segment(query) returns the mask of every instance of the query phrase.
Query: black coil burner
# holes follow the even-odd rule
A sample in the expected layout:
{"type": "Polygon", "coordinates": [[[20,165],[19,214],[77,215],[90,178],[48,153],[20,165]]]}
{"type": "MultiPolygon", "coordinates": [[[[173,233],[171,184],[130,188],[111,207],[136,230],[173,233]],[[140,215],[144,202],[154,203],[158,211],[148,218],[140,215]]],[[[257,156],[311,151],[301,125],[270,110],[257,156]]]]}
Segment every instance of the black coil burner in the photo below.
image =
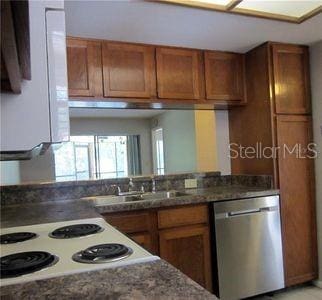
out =
{"type": "Polygon", "coordinates": [[[102,244],[93,246],[88,248],[73,255],[73,260],[77,262],[86,263],[103,263],[115,261],[123,259],[129,256],[133,253],[132,249],[121,244],[108,243],[110,244],[102,244]]]}
{"type": "Polygon", "coordinates": [[[58,261],[57,257],[47,252],[37,251],[27,252],[17,253],[5,256],[0,258],[1,266],[1,278],[6,278],[15,277],[35,272],[52,265],[58,261]]]}
{"type": "Polygon", "coordinates": [[[49,235],[50,237],[60,239],[66,239],[80,237],[86,236],[100,232],[104,230],[103,228],[98,225],[94,224],[78,224],[74,225],[71,225],[59,228],[55,230],[51,233],[49,235]]]}
{"type": "Polygon", "coordinates": [[[0,236],[0,244],[12,244],[29,240],[37,237],[37,234],[30,232],[16,232],[14,233],[4,234],[0,236]]]}

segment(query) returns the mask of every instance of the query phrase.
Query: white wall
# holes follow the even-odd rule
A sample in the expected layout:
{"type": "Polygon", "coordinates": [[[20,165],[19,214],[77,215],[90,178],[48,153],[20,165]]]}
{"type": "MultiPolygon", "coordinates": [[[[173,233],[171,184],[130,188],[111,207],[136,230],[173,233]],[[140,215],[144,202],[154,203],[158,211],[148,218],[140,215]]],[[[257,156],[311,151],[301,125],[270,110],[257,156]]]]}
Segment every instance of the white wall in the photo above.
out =
{"type": "Polygon", "coordinates": [[[20,178],[19,161],[1,161],[0,164],[0,185],[4,185],[19,184],[20,182],[20,178]]]}
{"type": "Polygon", "coordinates": [[[230,175],[231,173],[231,162],[229,156],[229,126],[228,111],[226,110],[215,111],[216,117],[216,127],[217,149],[217,161],[218,171],[219,171],[224,175],[230,175]]]}
{"type": "Polygon", "coordinates": [[[311,79],[312,101],[313,120],[314,140],[317,145],[317,148],[320,152],[318,157],[315,161],[316,198],[317,210],[318,239],[319,267],[319,284],[322,289],[322,41],[321,41],[310,47],[311,63],[311,79]]]}
{"type": "Polygon", "coordinates": [[[197,171],[196,152],[195,125],[194,116],[194,110],[185,110],[180,111],[172,110],[159,115],[152,122],[157,127],[163,127],[164,154],[165,172],[167,174],[187,172],[193,172],[197,171]]]}
{"type": "Polygon", "coordinates": [[[140,135],[141,150],[142,166],[142,172],[144,175],[153,174],[152,157],[150,119],[116,118],[70,118],[70,134],[75,136],[76,135],[140,135]]]}

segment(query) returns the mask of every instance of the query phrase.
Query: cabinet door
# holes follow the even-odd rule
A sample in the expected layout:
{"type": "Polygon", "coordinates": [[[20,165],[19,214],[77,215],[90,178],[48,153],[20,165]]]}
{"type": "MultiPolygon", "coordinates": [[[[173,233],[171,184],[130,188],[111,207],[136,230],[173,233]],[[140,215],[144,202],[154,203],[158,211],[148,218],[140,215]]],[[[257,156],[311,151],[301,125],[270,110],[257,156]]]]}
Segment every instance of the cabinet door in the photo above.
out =
{"type": "Polygon", "coordinates": [[[310,97],[309,84],[308,49],[304,47],[292,45],[272,45],[273,57],[274,82],[275,94],[275,108],[277,114],[304,114],[310,112],[310,97]]]}
{"type": "Polygon", "coordinates": [[[104,87],[104,97],[121,97],[144,98],[150,98],[156,95],[155,80],[155,56],[154,54],[155,48],[150,46],[137,45],[131,44],[106,42],[103,45],[103,65],[104,87]]]}
{"type": "Polygon", "coordinates": [[[144,248],[154,254],[158,255],[159,251],[158,250],[157,223],[157,217],[155,212],[147,210],[143,211],[124,212],[118,213],[104,214],[103,217],[107,222],[123,233],[127,234],[131,238],[144,248]]]}
{"type": "Polygon", "coordinates": [[[206,51],[205,56],[206,98],[212,100],[235,101],[244,101],[244,59],[243,55],[239,54],[210,51],[206,51]]]}
{"type": "Polygon", "coordinates": [[[202,51],[159,47],[156,51],[157,69],[157,77],[158,97],[165,99],[200,99],[204,98],[203,65],[201,52],[202,51]]]}
{"type": "Polygon", "coordinates": [[[80,39],[67,38],[67,56],[68,78],[68,82],[69,96],[74,97],[80,96],[89,97],[103,97],[102,67],[101,56],[101,43],[99,42],[91,41],[80,39]]]}
{"type": "Polygon", "coordinates": [[[129,237],[135,241],[135,242],[148,251],[154,254],[155,254],[155,250],[153,246],[152,245],[152,239],[151,234],[147,233],[132,233],[134,234],[129,234],[129,237]]]}
{"type": "Polygon", "coordinates": [[[210,253],[209,230],[208,226],[204,225],[198,225],[194,226],[186,226],[163,230],[159,231],[160,257],[170,263],[192,279],[209,290],[211,290],[211,268],[210,253]]]}
{"type": "MultiPolygon", "coordinates": [[[[277,116],[277,138],[278,146],[281,147],[278,160],[279,168],[279,180],[281,195],[282,228],[284,257],[285,278],[287,286],[302,283],[314,279],[317,273],[316,240],[315,207],[314,192],[314,160],[309,158],[300,158],[296,155],[305,155],[304,149],[311,141],[311,121],[309,117],[303,116],[277,116]],[[296,146],[302,147],[302,151],[297,151],[296,146]],[[295,149],[292,155],[288,152],[295,149]]],[[[312,155],[311,152],[306,154],[312,155]]]]}

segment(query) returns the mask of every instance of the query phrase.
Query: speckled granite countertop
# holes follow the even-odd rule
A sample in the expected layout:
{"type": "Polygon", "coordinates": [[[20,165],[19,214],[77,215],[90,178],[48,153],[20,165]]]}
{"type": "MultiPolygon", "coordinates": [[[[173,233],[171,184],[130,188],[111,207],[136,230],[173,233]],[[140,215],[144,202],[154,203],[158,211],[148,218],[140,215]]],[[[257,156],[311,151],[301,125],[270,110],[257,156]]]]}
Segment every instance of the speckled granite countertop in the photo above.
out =
{"type": "Polygon", "coordinates": [[[150,299],[218,299],[178,270],[162,260],[158,260],[153,262],[97,271],[87,272],[21,284],[2,287],[0,293],[2,299],[8,299],[12,300],[21,299],[27,300],[46,299],[150,299]]]}
{"type": "Polygon", "coordinates": [[[75,200],[53,201],[12,205],[6,205],[1,207],[1,228],[2,228],[63,221],[90,218],[100,217],[100,214],[106,213],[145,209],[167,207],[178,205],[187,205],[205,203],[209,202],[248,198],[279,194],[279,190],[271,189],[260,187],[238,186],[231,185],[229,186],[218,186],[214,188],[196,189],[184,190],[188,195],[179,197],[160,200],[147,200],[128,202],[93,207],[95,203],[90,200],[75,200]]]}
{"type": "Polygon", "coordinates": [[[279,190],[260,187],[238,186],[231,185],[229,186],[217,186],[214,188],[194,189],[184,190],[187,195],[178,197],[160,200],[144,200],[114,204],[103,205],[101,206],[95,206],[98,213],[106,213],[136,210],[155,208],[166,207],[178,205],[183,205],[196,204],[219,201],[248,198],[259,197],[271,195],[279,195],[279,190]]]}
{"type": "Polygon", "coordinates": [[[69,201],[65,200],[63,201],[53,201],[37,203],[32,203],[12,205],[6,205],[1,207],[1,228],[21,226],[45,223],[57,222],[64,221],[82,219],[101,217],[93,208],[92,204],[84,200],[71,200],[69,201]]]}

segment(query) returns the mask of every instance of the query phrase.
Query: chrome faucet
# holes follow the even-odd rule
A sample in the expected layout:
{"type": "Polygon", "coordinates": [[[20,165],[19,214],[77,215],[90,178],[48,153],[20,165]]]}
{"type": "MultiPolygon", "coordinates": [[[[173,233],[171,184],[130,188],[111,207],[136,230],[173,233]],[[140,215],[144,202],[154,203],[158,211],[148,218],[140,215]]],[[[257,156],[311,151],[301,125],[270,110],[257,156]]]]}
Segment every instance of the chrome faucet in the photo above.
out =
{"type": "Polygon", "coordinates": [[[120,186],[119,186],[115,184],[114,184],[110,186],[110,188],[114,188],[115,190],[115,195],[119,196],[122,192],[121,193],[121,189],[120,186]]]}
{"type": "Polygon", "coordinates": [[[128,188],[129,192],[135,191],[134,190],[134,186],[133,179],[131,178],[129,178],[129,190],[128,188]]]}

